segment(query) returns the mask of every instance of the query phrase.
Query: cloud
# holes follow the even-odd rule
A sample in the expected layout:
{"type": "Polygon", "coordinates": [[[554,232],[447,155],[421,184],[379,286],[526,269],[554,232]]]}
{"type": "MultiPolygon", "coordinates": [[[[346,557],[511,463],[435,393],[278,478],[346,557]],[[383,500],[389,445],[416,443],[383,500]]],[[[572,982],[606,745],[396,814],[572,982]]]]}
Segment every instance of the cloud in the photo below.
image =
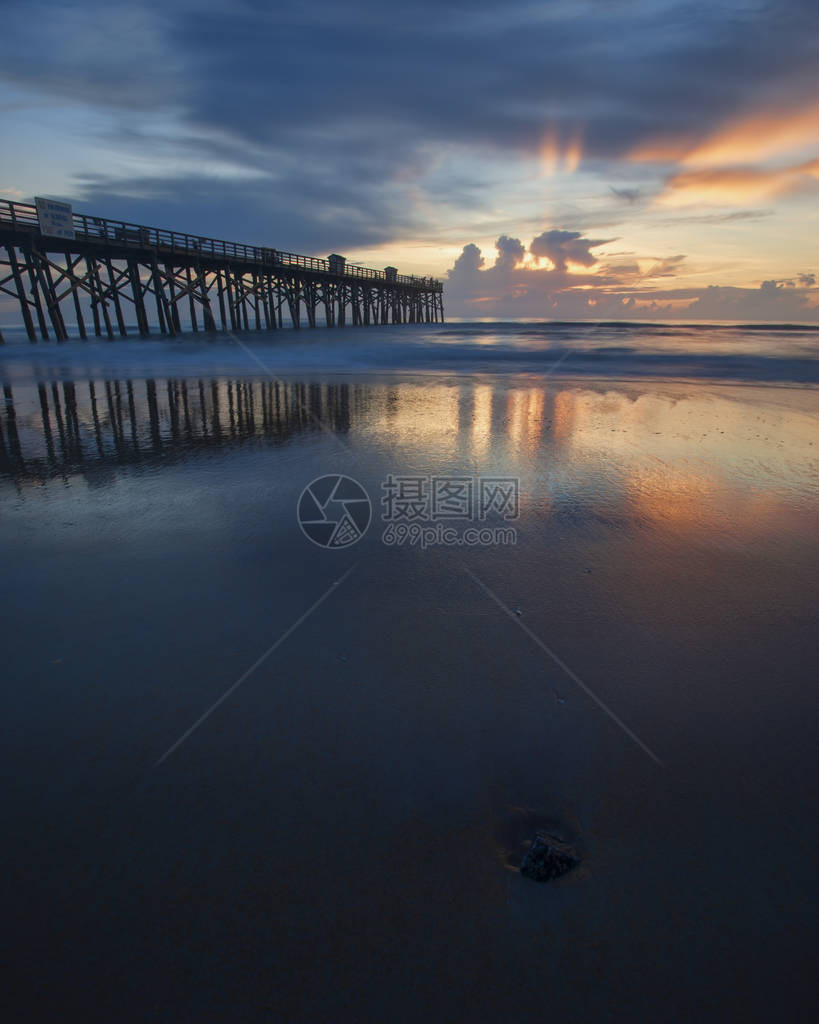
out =
{"type": "Polygon", "coordinates": [[[769,105],[754,110],[753,104],[746,104],[743,112],[729,116],[709,131],[687,129],[678,133],[665,132],[640,142],[627,156],[632,163],[679,163],[689,167],[702,168],[753,164],[815,150],[819,131],[819,103],[812,99],[799,104],[785,103],[773,108],[769,105]]]}
{"type": "Polygon", "coordinates": [[[265,179],[215,182],[203,175],[111,179],[91,173],[81,184],[84,205],[96,214],[159,227],[173,226],[177,230],[254,244],[262,244],[293,252],[326,253],[389,242],[397,232],[424,231],[424,218],[403,200],[402,189],[389,181],[372,182],[366,174],[338,181],[329,169],[318,163],[300,170],[287,165],[265,179]]]}
{"type": "MultiPolygon", "coordinates": [[[[445,294],[448,308],[455,315],[553,316],[558,307],[564,311],[560,315],[583,317],[590,314],[596,301],[604,299],[606,290],[626,287],[640,279],[640,268],[633,260],[601,266],[590,250],[604,241],[584,237],[578,232],[550,228],[534,238],[527,249],[530,254],[548,258],[552,267],[538,266],[525,261],[527,250],[519,239],[501,235],[495,243],[497,254],[494,264],[488,267],[480,248],[473,243],[466,244],[447,275],[445,294]],[[569,269],[570,264],[576,267],[595,267],[593,272],[569,269]]],[[[672,276],[675,268],[684,257],[669,257],[651,276],[672,276]]]]}
{"type": "Polygon", "coordinates": [[[810,273],[802,273],[793,278],[782,279],[772,282],[779,286],[790,288],[812,288],[816,283],[816,278],[814,274],[810,273]]]}
{"type": "Polygon", "coordinates": [[[819,138],[819,102],[805,107],[793,108],[788,106],[777,109],[765,109],[751,112],[727,122],[710,135],[686,151],[681,158],[684,164],[693,167],[718,167],[728,165],[756,163],[770,158],[799,152],[805,148],[814,149],[819,138]]]}
{"type": "Polygon", "coordinates": [[[513,269],[519,265],[525,256],[526,249],[518,239],[503,235],[496,241],[496,246],[498,253],[496,265],[499,269],[513,269]]]}
{"type": "Polygon", "coordinates": [[[665,226],[688,224],[716,224],[759,220],[769,217],[775,212],[771,209],[753,209],[722,212],[696,213],[688,212],[675,216],[653,220],[654,224],[665,226]]]}
{"type": "Polygon", "coordinates": [[[609,186],[612,193],[618,198],[630,204],[636,203],[640,198],[642,194],[640,190],[636,188],[617,188],[613,186],[609,186]]]}
{"type": "Polygon", "coordinates": [[[648,275],[648,279],[652,278],[676,276],[680,266],[686,257],[683,253],[672,257],[668,257],[661,260],[653,267],[648,275]]]}
{"type": "Polygon", "coordinates": [[[486,261],[477,245],[470,243],[465,245],[461,253],[448,273],[449,280],[454,283],[463,282],[470,282],[478,272],[482,270],[486,261]]]}
{"type": "Polygon", "coordinates": [[[819,321],[819,295],[809,293],[807,289],[788,289],[782,281],[766,280],[757,289],[715,286],[709,286],[701,291],[700,295],[685,309],[685,316],[693,318],[718,319],[734,319],[752,321],[819,321]]]}
{"type": "Polygon", "coordinates": [[[161,113],[175,117],[181,130],[196,130],[231,140],[235,147],[282,148],[298,154],[322,137],[324,163],[341,173],[347,169],[343,143],[350,131],[384,153],[398,145],[389,173],[400,171],[408,139],[414,151],[430,144],[462,145],[482,153],[539,153],[553,134],[564,171],[583,161],[623,157],[666,131],[696,146],[732,124],[734,133],[751,139],[754,131],[740,120],[776,93],[785,109],[799,110],[819,86],[813,5],[805,0],[756,5],[751,18],[744,0],[705,7],[688,0],[658,6],[626,0],[618,4],[590,3],[587,16],[578,17],[576,4],[563,0],[547,5],[511,0],[500,10],[494,0],[439,5],[431,0],[405,0],[399,32],[389,7],[378,0],[275,4],[142,0],[93,0],[69,8],[49,0],[10,0],[6,2],[0,78],[16,88],[96,110],[161,113]],[[771,60],[771,53],[788,54],[787,63],[771,60]],[[626,38],[629,45],[613,46],[611,40],[626,38]]]}
{"type": "Polygon", "coordinates": [[[801,192],[819,190],[819,158],[793,166],[775,169],[736,167],[685,170],[669,178],[665,191],[658,200],[661,204],[673,206],[704,203],[743,204],[768,200],[773,197],[801,192]]]}
{"type": "Polygon", "coordinates": [[[613,239],[591,239],[583,238],[580,232],[553,229],[544,232],[532,240],[528,250],[536,257],[549,259],[555,270],[565,271],[568,263],[590,268],[598,259],[590,252],[591,248],[606,244],[613,239]]]}
{"type": "Polygon", "coordinates": [[[523,246],[519,240],[502,234],[496,243],[498,257],[489,267],[478,245],[467,243],[446,276],[445,299],[450,316],[522,316],[549,319],[597,319],[602,315],[612,319],[686,319],[796,321],[819,322],[819,293],[813,273],[802,273],[793,281],[769,279],[756,288],[725,286],[658,288],[652,282],[678,276],[686,258],[683,254],[662,258],[645,272],[647,257],[627,262],[600,264],[589,251],[596,243],[575,233],[552,228],[535,237],[528,250],[534,252],[543,238],[558,258],[565,246],[577,246],[594,264],[594,272],[570,272],[567,264],[574,261],[566,256],[562,266],[540,267],[522,261],[523,246]]]}

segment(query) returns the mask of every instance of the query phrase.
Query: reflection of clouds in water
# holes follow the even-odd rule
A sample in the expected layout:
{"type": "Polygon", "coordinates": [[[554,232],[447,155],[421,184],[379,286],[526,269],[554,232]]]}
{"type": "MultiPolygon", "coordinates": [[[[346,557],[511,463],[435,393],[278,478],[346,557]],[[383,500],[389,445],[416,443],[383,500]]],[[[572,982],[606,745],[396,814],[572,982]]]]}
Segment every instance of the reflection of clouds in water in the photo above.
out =
{"type": "Polygon", "coordinates": [[[455,385],[434,384],[430,385],[398,384],[392,386],[376,385],[372,387],[373,398],[369,417],[355,425],[358,430],[403,448],[429,450],[431,455],[440,456],[454,453],[457,449],[460,424],[460,401],[462,387],[455,385]]]}
{"type": "Polygon", "coordinates": [[[817,493],[816,397],[810,390],[639,383],[596,388],[551,382],[533,387],[485,381],[388,383],[357,378],[354,382],[281,384],[254,379],[83,381],[23,385],[7,391],[5,410],[0,417],[3,473],[20,484],[80,473],[99,486],[130,462],[165,466],[215,448],[232,449],[253,439],[271,445],[302,445],[302,438],[320,430],[311,415],[361,449],[389,460],[395,472],[430,474],[456,471],[520,477],[522,508],[540,516],[552,512],[678,525],[714,516],[769,525],[788,510],[811,508],[817,493]]]}
{"type": "Polygon", "coordinates": [[[627,501],[635,517],[649,521],[654,525],[678,528],[715,520],[728,531],[741,525],[743,537],[782,526],[792,508],[774,489],[751,492],[732,485],[707,467],[698,472],[667,466],[657,468],[639,467],[627,476],[627,501]]]}
{"type": "Polygon", "coordinates": [[[519,450],[523,449],[531,453],[539,448],[545,423],[546,396],[543,387],[527,391],[513,390],[507,394],[505,431],[511,448],[519,450]]]}
{"type": "MultiPolygon", "coordinates": [[[[745,458],[780,460],[784,466],[792,455],[811,457],[817,430],[817,415],[799,406],[799,400],[790,406],[786,389],[773,394],[769,389],[751,390],[744,388],[683,397],[655,393],[631,394],[619,391],[564,390],[555,399],[555,434],[578,452],[666,458],[713,459],[722,465],[745,458]]],[[[799,399],[805,394],[793,392],[799,399]]]]}
{"type": "Polygon", "coordinates": [[[481,457],[488,452],[491,442],[493,395],[493,389],[490,385],[483,384],[474,386],[473,393],[474,400],[473,407],[473,417],[471,431],[472,454],[476,457],[481,457]]]}
{"type": "Polygon", "coordinates": [[[727,490],[718,484],[714,474],[704,467],[699,471],[665,465],[661,467],[638,466],[626,476],[626,500],[634,516],[639,519],[651,521],[656,525],[677,525],[687,522],[694,522],[711,515],[715,505],[723,505],[727,496],[727,490]]]}
{"type": "Polygon", "coordinates": [[[770,527],[787,506],[796,507],[815,500],[817,485],[817,415],[807,410],[816,405],[813,393],[740,388],[695,395],[567,388],[554,397],[553,435],[577,473],[596,482],[597,489],[611,493],[616,480],[636,518],[667,524],[699,521],[718,512],[728,518],[739,517],[760,528],[770,527]]]}

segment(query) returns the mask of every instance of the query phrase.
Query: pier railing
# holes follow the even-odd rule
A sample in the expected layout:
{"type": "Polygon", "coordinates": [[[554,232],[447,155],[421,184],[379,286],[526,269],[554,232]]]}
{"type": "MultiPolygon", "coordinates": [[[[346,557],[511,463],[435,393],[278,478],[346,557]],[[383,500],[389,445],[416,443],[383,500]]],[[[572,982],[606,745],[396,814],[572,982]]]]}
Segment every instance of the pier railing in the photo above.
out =
{"type": "MultiPolygon", "coordinates": [[[[396,274],[390,277],[385,270],[378,270],[347,263],[340,270],[327,259],[285,252],[274,248],[249,245],[83,214],[73,213],[74,236],[80,241],[106,243],[133,249],[154,249],[171,254],[196,255],[256,264],[268,268],[290,267],[311,272],[397,284],[433,291],[442,291],[442,284],[433,278],[396,274]]],[[[0,223],[11,226],[13,231],[39,232],[39,221],[35,205],[0,199],[0,223]]]]}

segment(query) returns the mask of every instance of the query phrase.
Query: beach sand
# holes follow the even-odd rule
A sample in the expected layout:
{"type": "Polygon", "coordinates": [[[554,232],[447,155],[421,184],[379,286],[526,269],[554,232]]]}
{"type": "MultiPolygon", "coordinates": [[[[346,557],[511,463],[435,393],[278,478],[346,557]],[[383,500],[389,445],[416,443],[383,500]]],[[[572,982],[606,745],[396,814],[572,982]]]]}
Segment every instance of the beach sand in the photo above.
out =
{"type": "Polygon", "coordinates": [[[36,380],[14,379],[14,435],[4,419],[6,459],[0,485],[5,636],[4,863],[11,1021],[80,1014],[86,1020],[500,1020],[532,1012],[568,1020],[755,1020],[803,1006],[814,981],[809,959],[816,834],[813,794],[819,438],[816,390],[699,380],[538,379],[534,374],[313,375],[280,386],[260,378],[95,379],[96,421],[87,379],[44,385],[51,435],[45,434],[36,380]],[[389,475],[520,478],[516,544],[474,546],[383,543],[382,482],[389,475]],[[359,543],[333,552],[309,543],[295,519],[299,496],[311,479],[343,473],[362,483],[373,501],[373,523],[359,543]],[[544,886],[522,878],[511,865],[538,826],[575,845],[582,867],[544,886]],[[162,755],[324,594],[326,599],[157,767],[162,755]]]}

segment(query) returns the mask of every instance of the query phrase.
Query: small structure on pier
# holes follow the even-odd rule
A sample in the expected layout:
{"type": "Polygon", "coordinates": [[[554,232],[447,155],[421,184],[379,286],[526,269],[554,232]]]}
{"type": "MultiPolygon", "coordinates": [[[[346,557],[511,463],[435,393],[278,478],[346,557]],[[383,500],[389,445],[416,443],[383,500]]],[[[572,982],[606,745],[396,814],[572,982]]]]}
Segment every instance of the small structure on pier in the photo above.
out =
{"type": "Polygon", "coordinates": [[[393,267],[377,270],[349,264],[344,256],[333,254],[324,259],[73,213],[69,205],[40,199],[35,206],[3,200],[0,207],[0,291],[16,299],[30,342],[50,338],[49,329],[58,341],[69,340],[68,324],[75,320],[78,337],[86,338],[90,329],[98,336],[126,336],[134,327],[139,335],[148,336],[153,330],[172,336],[186,330],[271,330],[289,326],[331,326],[444,322],[442,282],[401,274],[393,267]]]}
{"type": "Polygon", "coordinates": [[[346,270],[346,257],[336,254],[331,254],[328,257],[329,272],[335,274],[344,275],[346,270]]]}

